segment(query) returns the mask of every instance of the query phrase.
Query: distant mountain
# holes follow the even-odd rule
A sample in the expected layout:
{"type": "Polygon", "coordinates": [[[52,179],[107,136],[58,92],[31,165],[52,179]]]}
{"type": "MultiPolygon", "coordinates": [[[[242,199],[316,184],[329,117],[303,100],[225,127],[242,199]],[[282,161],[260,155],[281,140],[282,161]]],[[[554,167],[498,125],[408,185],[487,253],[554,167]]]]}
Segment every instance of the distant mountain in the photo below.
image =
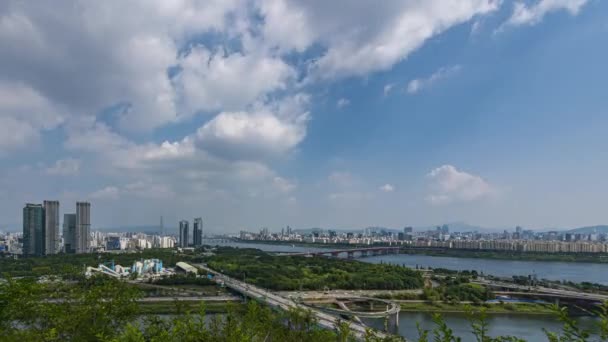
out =
{"type": "Polygon", "coordinates": [[[590,226],[571,229],[564,231],[568,233],[579,234],[603,233],[604,234],[608,233],[608,225],[597,225],[595,226],[590,226]]]}

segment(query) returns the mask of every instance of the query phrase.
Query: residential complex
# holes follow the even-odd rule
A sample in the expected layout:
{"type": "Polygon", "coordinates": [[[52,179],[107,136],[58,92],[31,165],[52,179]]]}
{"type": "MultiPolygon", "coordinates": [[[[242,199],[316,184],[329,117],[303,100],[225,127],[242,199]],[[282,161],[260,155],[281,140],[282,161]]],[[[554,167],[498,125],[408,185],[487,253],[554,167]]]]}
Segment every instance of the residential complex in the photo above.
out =
{"type": "Polygon", "coordinates": [[[243,240],[276,241],[288,241],[327,244],[331,243],[340,244],[358,244],[369,245],[378,244],[401,245],[405,247],[501,251],[531,252],[546,253],[608,253],[608,234],[595,232],[586,234],[553,231],[543,232],[537,232],[517,227],[513,233],[506,231],[498,233],[460,232],[451,232],[447,224],[432,230],[414,232],[412,227],[405,227],[402,231],[377,227],[366,228],[361,231],[340,232],[333,230],[314,229],[301,232],[294,231],[288,227],[287,232],[283,228],[280,233],[269,233],[267,228],[260,229],[259,233],[254,233],[243,231],[239,234],[239,238],[243,240]]]}

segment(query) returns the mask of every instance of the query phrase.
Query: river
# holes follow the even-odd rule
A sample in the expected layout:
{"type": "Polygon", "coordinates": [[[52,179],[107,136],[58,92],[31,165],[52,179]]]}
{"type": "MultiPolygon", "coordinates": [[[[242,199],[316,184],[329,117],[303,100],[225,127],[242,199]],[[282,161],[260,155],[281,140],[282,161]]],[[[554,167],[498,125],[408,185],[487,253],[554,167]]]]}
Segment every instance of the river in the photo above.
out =
{"type": "MultiPolygon", "coordinates": [[[[506,276],[536,274],[538,278],[543,278],[555,280],[568,280],[576,282],[587,281],[604,284],[608,284],[608,264],[577,263],[527,261],[519,261],[488,259],[445,257],[421,255],[400,254],[369,257],[357,259],[364,262],[377,263],[383,262],[409,266],[413,268],[417,265],[423,267],[444,268],[458,270],[474,270],[498,276],[506,276]]],[[[530,342],[548,341],[542,329],[544,328],[550,331],[560,331],[561,325],[553,316],[516,314],[492,314],[488,316],[489,329],[492,336],[505,335],[512,335],[530,342]]],[[[417,340],[416,321],[425,329],[432,330],[434,326],[430,313],[406,312],[400,312],[398,334],[410,340],[417,340]]],[[[299,246],[228,242],[213,244],[243,248],[255,248],[266,251],[277,252],[299,252],[327,250],[328,249],[299,246]]],[[[453,329],[456,335],[462,337],[462,341],[474,341],[470,326],[464,314],[458,313],[445,313],[443,315],[449,327],[453,329]]],[[[583,328],[591,328],[597,319],[592,317],[580,317],[576,319],[583,328]]],[[[379,329],[383,328],[383,320],[367,320],[368,325],[379,329]]]]}
{"type": "MultiPolygon", "coordinates": [[[[361,258],[357,259],[364,262],[377,263],[382,262],[408,266],[413,268],[417,265],[421,267],[443,268],[457,270],[474,270],[495,276],[506,277],[535,274],[539,279],[562,280],[577,282],[590,282],[608,285],[608,264],[590,263],[578,263],[539,261],[528,261],[470,258],[448,257],[411,254],[393,254],[361,258]]],[[[255,243],[248,243],[228,242],[226,243],[213,243],[219,245],[230,246],[242,248],[254,248],[266,251],[279,252],[309,252],[328,250],[323,248],[255,243]]]]}
{"type": "MultiPolygon", "coordinates": [[[[550,331],[557,332],[561,332],[561,325],[557,320],[550,316],[536,315],[527,315],[493,314],[488,316],[489,335],[494,337],[499,336],[510,335],[515,336],[529,342],[548,341],[546,336],[542,329],[544,328],[550,331]]],[[[423,329],[431,330],[435,327],[431,313],[401,312],[399,321],[398,334],[405,337],[410,341],[416,341],[418,337],[416,323],[418,322],[423,329]]],[[[443,316],[448,326],[453,330],[455,335],[461,337],[464,342],[471,341],[475,341],[470,325],[464,314],[454,313],[444,313],[443,316]]],[[[593,317],[579,317],[577,320],[582,328],[595,330],[594,326],[597,319],[593,317]]],[[[383,329],[383,320],[375,319],[368,319],[364,322],[372,327],[379,329],[383,329]]],[[[429,340],[433,340],[432,333],[429,333],[429,340]]]]}

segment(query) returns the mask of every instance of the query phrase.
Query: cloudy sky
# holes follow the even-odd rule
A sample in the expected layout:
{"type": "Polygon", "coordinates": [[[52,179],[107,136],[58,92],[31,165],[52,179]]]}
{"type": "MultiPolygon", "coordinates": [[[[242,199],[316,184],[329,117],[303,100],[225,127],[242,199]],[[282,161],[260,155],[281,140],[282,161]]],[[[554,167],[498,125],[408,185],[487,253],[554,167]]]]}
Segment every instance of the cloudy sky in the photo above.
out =
{"type": "Polygon", "coordinates": [[[20,223],[23,203],[60,199],[63,213],[74,211],[76,200],[91,200],[93,227],[156,224],[162,214],[170,227],[180,219],[202,216],[211,232],[228,232],[262,227],[346,227],[423,225],[459,221],[488,226],[556,227],[608,223],[608,96],[606,82],[608,75],[608,2],[596,0],[394,0],[353,0],[61,1],[48,2],[5,0],[0,3],[0,226],[20,223]]]}

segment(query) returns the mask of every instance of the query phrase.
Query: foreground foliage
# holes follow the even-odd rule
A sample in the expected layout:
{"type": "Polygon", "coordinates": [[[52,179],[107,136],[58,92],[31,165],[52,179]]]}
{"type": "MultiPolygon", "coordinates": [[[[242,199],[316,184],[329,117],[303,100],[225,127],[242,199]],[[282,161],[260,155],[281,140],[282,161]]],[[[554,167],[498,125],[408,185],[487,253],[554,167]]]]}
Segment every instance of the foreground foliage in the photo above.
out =
{"type": "MultiPolygon", "coordinates": [[[[354,341],[355,337],[347,323],[341,322],[332,330],[321,329],[311,311],[295,310],[287,312],[276,312],[253,301],[249,302],[246,308],[237,305],[229,308],[227,313],[222,315],[206,315],[205,306],[201,305],[197,311],[180,314],[171,318],[142,315],[137,301],[142,295],[137,289],[124,282],[109,278],[95,277],[75,284],[54,283],[39,283],[25,279],[0,282],[0,335],[2,341],[17,341],[21,342],[38,341],[52,342],[66,341],[133,342],[158,342],[199,341],[203,342],[238,341],[294,342],[335,341],[341,342],[354,341]]],[[[604,305],[599,321],[598,334],[591,339],[591,332],[581,329],[564,308],[555,307],[557,318],[564,324],[561,332],[545,332],[549,342],[567,342],[608,341],[608,305],[604,305]]],[[[518,342],[523,340],[510,336],[493,337],[489,335],[485,311],[469,312],[471,330],[478,342],[518,342]]],[[[419,342],[454,342],[461,341],[437,313],[434,317],[435,327],[432,331],[419,329],[419,342]]],[[[392,341],[402,341],[400,337],[377,338],[369,330],[364,339],[369,342],[392,341]]]]}

